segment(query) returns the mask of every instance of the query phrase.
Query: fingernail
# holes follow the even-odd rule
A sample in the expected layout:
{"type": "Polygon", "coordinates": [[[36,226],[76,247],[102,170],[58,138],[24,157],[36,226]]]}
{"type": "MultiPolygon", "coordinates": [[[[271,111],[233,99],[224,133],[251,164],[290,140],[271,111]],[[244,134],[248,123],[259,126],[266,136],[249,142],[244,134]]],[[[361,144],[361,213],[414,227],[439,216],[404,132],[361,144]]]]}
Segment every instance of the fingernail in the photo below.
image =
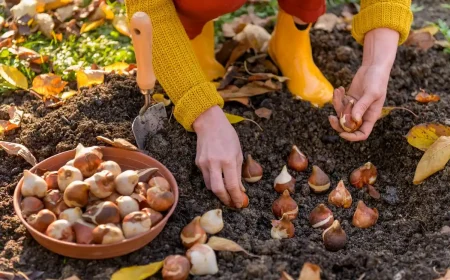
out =
{"type": "Polygon", "coordinates": [[[358,114],[356,114],[354,118],[354,120],[358,122],[361,121],[361,116],[358,114]]]}

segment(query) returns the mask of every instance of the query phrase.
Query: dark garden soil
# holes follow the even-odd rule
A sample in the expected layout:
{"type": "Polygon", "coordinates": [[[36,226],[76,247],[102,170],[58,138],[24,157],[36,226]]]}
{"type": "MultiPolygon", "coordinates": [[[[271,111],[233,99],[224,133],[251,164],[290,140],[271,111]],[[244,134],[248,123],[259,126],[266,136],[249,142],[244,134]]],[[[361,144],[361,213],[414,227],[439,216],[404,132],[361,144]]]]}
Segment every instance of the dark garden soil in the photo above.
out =
{"type": "MultiPolygon", "coordinates": [[[[251,155],[264,166],[265,174],[260,182],[246,186],[250,201],[249,208],[238,211],[226,208],[203,186],[201,174],[194,164],[196,141],[195,134],[187,133],[172,117],[165,130],[147,141],[147,151],[168,167],[176,178],[180,188],[180,199],[177,209],[161,235],[145,248],[125,256],[109,260],[87,261],[64,258],[45,249],[32,239],[15,214],[11,197],[23,170],[30,167],[25,161],[0,151],[0,270],[45,271],[43,278],[64,278],[75,274],[82,279],[108,279],[111,274],[121,267],[144,264],[162,259],[169,254],[181,254],[185,252],[179,240],[179,232],[192,218],[214,208],[223,208],[226,228],[218,235],[234,240],[262,259],[248,257],[241,253],[217,252],[220,273],[201,279],[279,279],[280,272],[284,270],[297,277],[305,260],[317,264],[322,268],[322,279],[435,279],[450,266],[450,235],[440,232],[442,227],[450,224],[450,166],[416,187],[412,183],[415,168],[423,153],[407,144],[405,135],[413,125],[425,122],[437,122],[450,125],[450,56],[435,48],[423,52],[402,45],[399,50],[389,85],[386,106],[404,106],[419,114],[418,118],[405,111],[395,111],[378,122],[369,140],[353,144],[339,138],[329,125],[327,116],[335,112],[329,104],[323,109],[312,108],[309,104],[292,99],[286,90],[252,98],[254,108],[266,107],[274,111],[270,120],[257,118],[252,109],[234,103],[226,104],[226,111],[250,118],[259,123],[264,131],[248,121],[235,125],[240,137],[243,151],[251,155]],[[323,168],[330,176],[333,189],[342,178],[353,196],[353,206],[349,209],[330,207],[346,232],[349,240],[345,249],[335,253],[326,251],[322,243],[321,230],[310,228],[307,218],[311,210],[320,203],[326,203],[328,196],[311,194],[306,182],[311,170],[311,165],[305,173],[290,172],[297,177],[295,198],[300,208],[299,218],[295,220],[295,237],[288,240],[272,240],[270,234],[272,215],[271,204],[278,196],[271,184],[285,163],[293,143],[306,153],[310,162],[323,168]],[[348,184],[350,171],[368,161],[374,163],[378,168],[379,176],[375,186],[381,193],[381,200],[375,200],[362,190],[358,190],[348,184]],[[368,206],[378,208],[380,215],[377,225],[368,229],[358,229],[350,224],[358,200],[363,200],[368,206]],[[427,105],[417,103],[412,93],[422,88],[441,96],[441,101],[427,105]]],[[[32,151],[39,161],[60,152],[72,149],[80,142],[85,145],[98,145],[95,136],[102,135],[112,138],[124,138],[133,142],[131,123],[138,112],[143,100],[133,78],[111,75],[106,78],[105,84],[83,92],[69,100],[66,105],[57,109],[46,109],[41,102],[26,94],[17,94],[0,97],[0,104],[16,104],[27,113],[21,129],[7,135],[5,140],[24,144],[32,151]]],[[[354,41],[349,33],[312,31],[312,39],[315,61],[334,86],[349,86],[361,60],[362,48],[354,41]]],[[[0,119],[7,119],[7,113],[1,110],[0,119]]]]}

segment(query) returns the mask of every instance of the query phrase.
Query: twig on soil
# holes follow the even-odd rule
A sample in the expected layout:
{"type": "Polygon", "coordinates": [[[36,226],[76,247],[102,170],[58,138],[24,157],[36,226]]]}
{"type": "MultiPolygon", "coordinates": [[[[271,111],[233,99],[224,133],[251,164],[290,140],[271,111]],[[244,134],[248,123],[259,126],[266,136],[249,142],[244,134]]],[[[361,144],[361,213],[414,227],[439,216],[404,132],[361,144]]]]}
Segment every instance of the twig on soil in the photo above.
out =
{"type": "Polygon", "coordinates": [[[245,121],[249,121],[253,123],[260,128],[261,131],[263,131],[263,129],[256,121],[246,118],[244,118],[245,121]]]}
{"type": "Polygon", "coordinates": [[[364,273],[356,280],[360,280],[364,279],[366,274],[364,273]]]}

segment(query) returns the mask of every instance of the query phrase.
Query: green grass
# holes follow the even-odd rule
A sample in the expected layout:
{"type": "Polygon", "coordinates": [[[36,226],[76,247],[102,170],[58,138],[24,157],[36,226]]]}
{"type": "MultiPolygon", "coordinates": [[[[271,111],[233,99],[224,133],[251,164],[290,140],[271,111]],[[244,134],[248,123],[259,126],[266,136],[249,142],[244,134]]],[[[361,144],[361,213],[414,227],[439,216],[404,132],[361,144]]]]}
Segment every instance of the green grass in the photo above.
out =
{"type": "MultiPolygon", "coordinates": [[[[448,24],[441,19],[438,19],[437,23],[436,24],[439,29],[439,30],[443,35],[446,41],[450,42],[450,28],[448,24]]],[[[444,53],[445,52],[450,54],[450,47],[448,47],[444,49],[444,53]]]]}

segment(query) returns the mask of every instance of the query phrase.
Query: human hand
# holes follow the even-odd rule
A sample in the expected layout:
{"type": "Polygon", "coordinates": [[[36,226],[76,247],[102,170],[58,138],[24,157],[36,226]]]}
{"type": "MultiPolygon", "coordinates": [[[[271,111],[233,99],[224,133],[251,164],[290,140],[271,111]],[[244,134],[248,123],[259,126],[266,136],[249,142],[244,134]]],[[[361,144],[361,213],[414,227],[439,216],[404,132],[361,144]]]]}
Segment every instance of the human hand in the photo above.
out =
{"type": "Polygon", "coordinates": [[[346,95],[343,87],[334,90],[333,103],[337,116],[329,116],[329,122],[334,129],[339,132],[341,137],[349,141],[357,141],[366,140],[369,136],[373,128],[381,113],[384,102],[386,98],[387,87],[390,73],[396,54],[399,37],[399,32],[386,28],[377,28],[366,33],[364,40],[364,49],[362,65],[357,72],[346,95]],[[358,130],[352,133],[346,132],[341,128],[338,118],[343,110],[344,98],[354,99],[356,101],[353,107],[351,115],[354,121],[358,122],[362,121],[362,124],[358,130]]]}
{"type": "Polygon", "coordinates": [[[193,125],[194,130],[197,134],[197,145],[196,164],[200,169],[203,175],[206,187],[214,193],[225,205],[237,208],[241,208],[243,203],[242,191],[243,187],[241,179],[241,173],[243,160],[243,156],[238,136],[235,130],[229,122],[219,106],[214,106],[203,113],[197,118],[193,125]]]}

